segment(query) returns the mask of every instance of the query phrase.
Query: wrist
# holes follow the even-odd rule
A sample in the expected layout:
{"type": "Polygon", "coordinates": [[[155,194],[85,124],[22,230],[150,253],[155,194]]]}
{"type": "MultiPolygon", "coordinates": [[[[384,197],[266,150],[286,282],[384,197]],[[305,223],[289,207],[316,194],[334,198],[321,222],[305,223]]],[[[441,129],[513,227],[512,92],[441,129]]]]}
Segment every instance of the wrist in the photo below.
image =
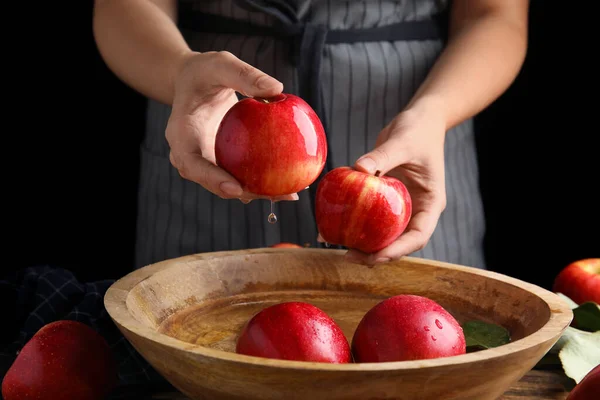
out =
{"type": "Polygon", "coordinates": [[[441,96],[433,95],[423,95],[421,96],[417,95],[406,105],[404,113],[415,116],[418,119],[426,118],[431,121],[435,121],[439,125],[443,126],[444,134],[449,128],[449,119],[448,119],[446,103],[441,96]]]}
{"type": "Polygon", "coordinates": [[[171,98],[174,99],[176,91],[177,84],[183,72],[187,67],[192,59],[197,55],[202,53],[187,49],[179,53],[174,57],[174,61],[170,73],[169,80],[172,96],[171,98]]]}

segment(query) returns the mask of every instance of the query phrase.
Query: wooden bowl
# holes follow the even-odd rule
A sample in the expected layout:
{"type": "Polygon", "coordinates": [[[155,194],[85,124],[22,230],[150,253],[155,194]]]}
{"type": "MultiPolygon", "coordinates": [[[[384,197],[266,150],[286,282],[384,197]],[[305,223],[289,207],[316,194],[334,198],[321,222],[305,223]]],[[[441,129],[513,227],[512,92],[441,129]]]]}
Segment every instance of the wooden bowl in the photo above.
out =
{"type": "Polygon", "coordinates": [[[573,315],[568,305],[557,295],[537,286],[493,272],[457,265],[410,257],[373,268],[346,263],[342,257],[344,250],[324,249],[277,249],[269,248],[199,254],[173,259],[147,266],[131,273],[114,283],[105,296],[106,309],[123,334],[135,348],[154,368],[183,393],[193,399],[301,399],[305,400],[368,399],[496,399],[533,367],[554,344],[572,320],[573,315]],[[511,343],[491,349],[445,358],[400,362],[336,364],[287,361],[239,355],[234,352],[236,338],[245,322],[264,307],[278,302],[296,300],[306,301],[320,307],[339,323],[350,341],[359,321],[367,310],[382,299],[403,293],[426,296],[440,303],[460,321],[474,318],[495,322],[509,329],[512,339],[511,343]]]}

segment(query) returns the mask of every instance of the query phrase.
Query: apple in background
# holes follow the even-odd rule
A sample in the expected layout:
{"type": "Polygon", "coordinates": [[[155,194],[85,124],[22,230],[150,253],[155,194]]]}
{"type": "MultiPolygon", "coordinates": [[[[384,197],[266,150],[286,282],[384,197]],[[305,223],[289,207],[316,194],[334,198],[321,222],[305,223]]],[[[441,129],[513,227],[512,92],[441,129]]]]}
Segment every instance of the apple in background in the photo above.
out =
{"type": "Polygon", "coordinates": [[[595,367],[589,372],[584,377],[571,391],[568,396],[566,400],[597,400],[600,395],[600,364],[595,367]]]}
{"type": "Polygon", "coordinates": [[[301,98],[291,94],[284,93],[268,99],[252,98],[242,99],[229,109],[222,119],[215,138],[215,155],[217,164],[237,179],[245,190],[255,194],[267,197],[274,197],[296,193],[311,185],[319,176],[325,165],[327,154],[327,142],[323,126],[315,111],[301,98]]]}
{"type": "Polygon", "coordinates": [[[565,295],[579,305],[585,302],[594,302],[600,305],[600,258],[588,258],[575,261],[567,265],[556,277],[553,284],[553,291],[565,295]]]}
{"type": "Polygon", "coordinates": [[[455,318],[438,303],[426,297],[406,294],[402,294],[384,300],[373,307],[363,317],[356,328],[352,341],[352,350],[355,362],[384,362],[429,359],[466,354],[466,342],[462,328],[455,318]]]}
{"type": "Polygon", "coordinates": [[[272,248],[304,248],[304,247],[294,243],[285,242],[281,242],[270,246],[272,248]]]}
{"type": "Polygon", "coordinates": [[[349,344],[340,327],[330,316],[316,306],[303,302],[284,302],[267,307],[252,317],[244,327],[237,341],[236,352],[240,354],[268,358],[287,360],[334,363],[351,363],[352,357],[349,344]]]}
{"type": "Polygon", "coordinates": [[[103,337],[87,325],[76,321],[62,320],[46,324],[24,346],[6,374],[2,383],[2,395],[5,400],[35,399],[40,400],[103,400],[117,384],[117,375],[116,364],[110,348],[103,337]]]}
{"type": "Polygon", "coordinates": [[[317,189],[315,205],[315,213],[318,230],[325,243],[339,245],[369,253],[374,253],[388,246],[402,234],[407,226],[412,214],[412,202],[409,192],[403,183],[394,177],[373,175],[347,167],[338,167],[328,172],[320,181],[317,189]]]}

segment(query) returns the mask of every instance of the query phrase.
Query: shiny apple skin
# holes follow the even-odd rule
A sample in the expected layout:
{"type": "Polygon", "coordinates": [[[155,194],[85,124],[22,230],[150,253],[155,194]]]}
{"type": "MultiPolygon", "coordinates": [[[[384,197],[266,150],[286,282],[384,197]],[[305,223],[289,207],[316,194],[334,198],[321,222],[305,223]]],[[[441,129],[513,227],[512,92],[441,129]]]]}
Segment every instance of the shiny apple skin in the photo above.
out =
{"type": "Polygon", "coordinates": [[[357,326],[352,341],[352,350],[355,362],[389,362],[438,358],[466,354],[466,341],[462,328],[456,319],[438,303],[426,297],[414,295],[404,294],[391,297],[377,304],[366,313],[357,326]]]}
{"type": "Polygon", "coordinates": [[[586,302],[594,302],[600,305],[600,258],[588,258],[577,260],[569,264],[557,275],[553,284],[553,291],[562,293],[578,304],[586,302]]]}
{"type": "Polygon", "coordinates": [[[314,110],[301,97],[284,93],[272,98],[266,99],[246,98],[241,100],[229,109],[220,123],[215,140],[215,155],[217,164],[236,178],[245,190],[254,194],[269,197],[281,196],[296,193],[311,185],[319,176],[325,165],[328,149],[323,125],[314,110]]]}
{"type": "Polygon", "coordinates": [[[80,322],[71,320],[59,320],[44,325],[23,347],[2,380],[2,397],[6,400],[37,399],[70,400],[103,400],[118,385],[117,364],[111,349],[105,339],[90,327],[80,322]]]}
{"type": "Polygon", "coordinates": [[[311,304],[303,302],[284,302],[267,307],[255,315],[244,327],[237,341],[236,352],[241,354],[260,357],[293,361],[304,361],[342,364],[352,362],[352,357],[349,344],[341,329],[334,320],[319,308],[311,304]]]}
{"type": "Polygon", "coordinates": [[[566,400],[597,400],[600,395],[600,363],[584,376],[584,377],[571,391],[568,396],[566,400]]]}
{"type": "Polygon", "coordinates": [[[327,173],[319,183],[316,195],[315,213],[318,230],[325,242],[363,251],[367,253],[374,253],[388,246],[402,234],[408,225],[412,212],[412,200],[406,187],[402,182],[395,178],[387,176],[376,176],[348,167],[338,167],[327,173]]]}

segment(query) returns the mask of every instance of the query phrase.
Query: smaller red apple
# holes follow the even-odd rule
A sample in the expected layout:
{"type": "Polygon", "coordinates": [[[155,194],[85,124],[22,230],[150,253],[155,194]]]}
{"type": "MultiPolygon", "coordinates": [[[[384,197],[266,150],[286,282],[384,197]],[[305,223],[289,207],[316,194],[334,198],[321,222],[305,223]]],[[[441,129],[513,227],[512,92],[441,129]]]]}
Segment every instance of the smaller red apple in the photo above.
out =
{"type": "Polygon", "coordinates": [[[365,253],[374,253],[388,246],[404,232],[410,220],[412,211],[412,201],[406,186],[399,180],[393,177],[372,175],[349,167],[338,167],[328,172],[320,181],[317,189],[315,205],[315,213],[318,230],[325,243],[341,245],[348,248],[361,250],[365,253]]]}
{"type": "Polygon", "coordinates": [[[22,349],[6,374],[2,383],[2,395],[5,400],[76,400],[104,400],[117,383],[116,363],[105,339],[90,327],[80,322],[68,320],[60,320],[45,325],[30,339],[22,349]]]}
{"type": "Polygon", "coordinates": [[[466,353],[466,342],[462,328],[455,318],[438,303],[426,297],[416,295],[402,294],[384,300],[373,307],[365,314],[356,329],[352,341],[352,349],[355,362],[383,362],[428,359],[452,356],[466,353]]]}
{"type": "Polygon", "coordinates": [[[265,308],[250,319],[243,329],[237,341],[236,352],[240,354],[268,358],[288,360],[333,363],[349,363],[352,359],[349,343],[338,324],[323,311],[314,305],[303,302],[284,302],[265,308]]]}
{"type": "Polygon", "coordinates": [[[584,377],[571,391],[568,396],[566,400],[597,400],[600,396],[600,363],[584,376],[584,377]]]}
{"type": "Polygon", "coordinates": [[[553,286],[553,291],[565,295],[579,305],[585,302],[594,302],[600,305],[600,258],[588,258],[575,261],[567,265],[556,277],[553,286]]]}
{"type": "Polygon", "coordinates": [[[270,246],[272,248],[305,248],[295,243],[293,243],[285,242],[281,242],[270,246]]]}

